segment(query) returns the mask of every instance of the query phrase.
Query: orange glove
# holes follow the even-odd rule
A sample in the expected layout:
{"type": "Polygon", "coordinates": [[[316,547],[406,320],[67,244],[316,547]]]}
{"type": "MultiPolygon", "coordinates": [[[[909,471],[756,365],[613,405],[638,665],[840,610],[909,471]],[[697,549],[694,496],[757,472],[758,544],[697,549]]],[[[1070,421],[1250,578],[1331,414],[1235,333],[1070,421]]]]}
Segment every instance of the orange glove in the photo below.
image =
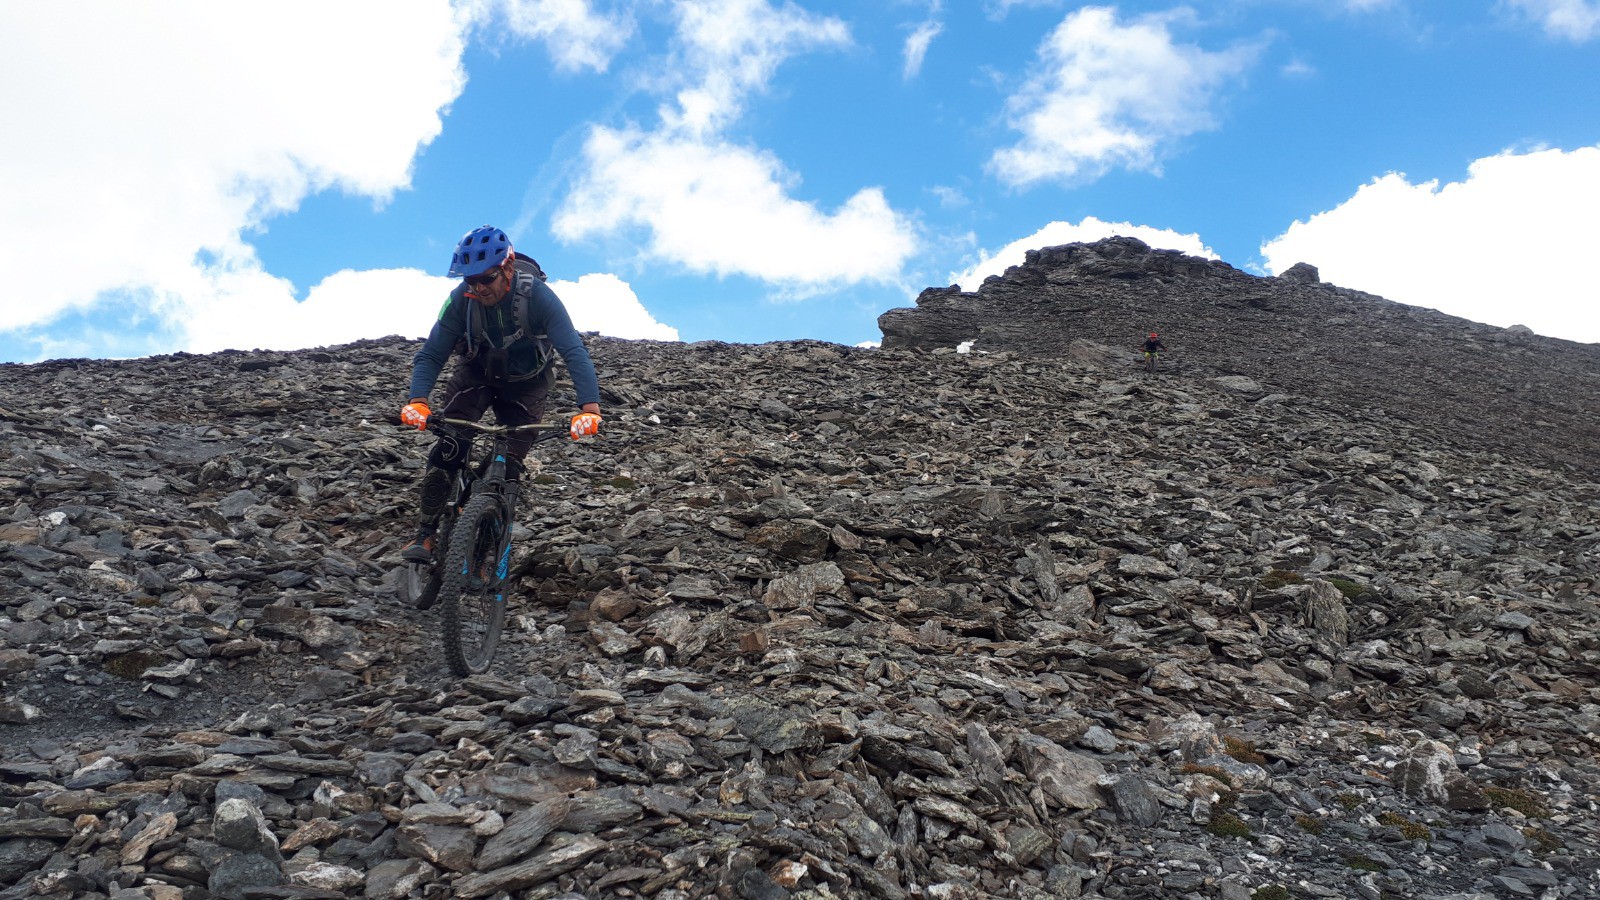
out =
{"type": "Polygon", "coordinates": [[[576,415],[571,419],[570,432],[572,439],[576,440],[582,437],[597,434],[600,428],[602,418],[599,414],[584,412],[576,415]]]}
{"type": "Polygon", "coordinates": [[[426,430],[427,424],[431,411],[425,399],[418,399],[412,401],[403,407],[400,412],[400,418],[403,423],[415,427],[420,430],[426,430]]]}

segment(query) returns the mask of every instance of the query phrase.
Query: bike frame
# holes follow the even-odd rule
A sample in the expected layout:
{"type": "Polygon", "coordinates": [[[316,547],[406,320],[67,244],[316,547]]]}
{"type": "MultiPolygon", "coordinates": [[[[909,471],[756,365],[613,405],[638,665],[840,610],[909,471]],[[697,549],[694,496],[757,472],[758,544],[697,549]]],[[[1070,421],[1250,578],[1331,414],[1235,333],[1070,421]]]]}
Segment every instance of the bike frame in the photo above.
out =
{"type": "MultiPolygon", "coordinates": [[[[521,426],[487,425],[470,420],[442,418],[437,423],[458,430],[492,435],[493,441],[489,452],[475,467],[470,460],[457,472],[461,480],[456,502],[452,508],[462,506],[473,493],[487,489],[496,499],[502,522],[506,523],[497,548],[495,577],[497,586],[504,580],[509,568],[511,529],[516,503],[520,495],[520,485],[507,479],[509,440],[511,434],[530,431],[536,433],[535,444],[558,437],[565,431],[561,426],[541,423],[521,426]]],[[[503,592],[497,592],[497,602],[503,602],[503,592]]],[[[453,435],[440,429],[447,438],[453,435]]],[[[441,526],[441,534],[448,530],[441,526]]],[[[443,559],[443,551],[437,558],[443,559]]]]}

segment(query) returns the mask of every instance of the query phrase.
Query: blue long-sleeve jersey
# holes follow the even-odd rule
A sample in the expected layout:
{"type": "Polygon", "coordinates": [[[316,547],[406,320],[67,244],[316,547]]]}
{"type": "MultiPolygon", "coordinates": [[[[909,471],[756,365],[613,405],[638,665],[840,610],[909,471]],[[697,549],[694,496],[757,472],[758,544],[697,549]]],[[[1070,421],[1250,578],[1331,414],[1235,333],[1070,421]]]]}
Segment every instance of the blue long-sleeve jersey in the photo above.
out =
{"type": "MultiPolygon", "coordinates": [[[[552,362],[536,335],[545,335],[553,348],[561,355],[573,383],[578,406],[599,402],[598,378],[592,361],[562,302],[543,281],[534,278],[528,309],[528,331],[506,348],[508,376],[516,380],[535,375],[552,362]]],[[[518,328],[515,312],[516,297],[511,294],[494,307],[485,307],[465,295],[465,286],[458,286],[451,293],[421,350],[415,355],[409,388],[409,398],[427,398],[450,356],[468,330],[475,306],[483,321],[485,346],[499,346],[505,337],[515,333],[518,328]]]]}

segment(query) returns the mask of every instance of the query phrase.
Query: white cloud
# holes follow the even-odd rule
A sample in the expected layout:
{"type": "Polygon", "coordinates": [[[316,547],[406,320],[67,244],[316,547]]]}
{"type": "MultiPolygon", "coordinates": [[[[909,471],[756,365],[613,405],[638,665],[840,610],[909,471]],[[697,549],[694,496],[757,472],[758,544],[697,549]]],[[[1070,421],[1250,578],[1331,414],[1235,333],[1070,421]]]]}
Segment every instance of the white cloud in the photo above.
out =
{"type": "Polygon", "coordinates": [[[1157,249],[1170,249],[1210,259],[1218,259],[1217,255],[1205,245],[1197,234],[1184,234],[1165,229],[1127,223],[1108,223],[1089,215],[1079,224],[1061,221],[1051,222],[1032,234],[1012,242],[992,254],[985,253],[977,264],[963,272],[950,274],[949,284],[961,285],[964,291],[975,291],[988,276],[1001,274],[1009,267],[1022,264],[1027,250],[1080,242],[1091,242],[1113,236],[1134,237],[1157,249]]]}
{"type": "Polygon", "coordinates": [[[411,269],[344,271],[333,273],[311,289],[303,302],[296,302],[290,284],[250,265],[234,271],[209,270],[201,283],[164,302],[174,304],[188,328],[187,350],[204,353],[228,349],[261,349],[290,350],[344,343],[391,334],[421,338],[428,333],[447,294],[459,282],[411,269]]]}
{"type": "Polygon", "coordinates": [[[1294,59],[1282,66],[1280,71],[1284,76],[1292,78],[1306,78],[1315,76],[1317,72],[1315,67],[1301,59],[1294,59]]]}
{"type": "Polygon", "coordinates": [[[764,90],[780,64],[792,55],[812,49],[849,45],[850,38],[847,26],[837,18],[816,16],[790,4],[775,9],[767,0],[677,0],[675,8],[680,46],[673,70],[686,82],[677,95],[677,107],[664,107],[661,112],[667,126],[698,135],[713,134],[738,118],[748,95],[764,90]]]}
{"type": "Polygon", "coordinates": [[[1284,234],[1261,247],[1269,271],[1277,274],[1300,260],[1316,265],[1325,281],[1495,325],[1523,324],[1541,333],[1579,341],[1600,342],[1600,296],[1583,262],[1594,255],[1596,209],[1600,209],[1600,145],[1569,151],[1552,149],[1519,154],[1509,152],[1473,162],[1466,180],[1442,185],[1436,180],[1413,185],[1403,174],[1391,173],[1363,186],[1344,204],[1291,225],[1284,234]]]}
{"type": "Polygon", "coordinates": [[[1125,25],[1118,22],[1115,8],[1085,7],[1070,13],[1039,47],[1039,59],[1021,89],[1006,101],[1010,125],[1024,135],[1019,143],[995,152],[989,166],[1003,181],[1018,187],[1050,180],[1071,182],[1093,179],[1116,167],[1157,171],[1163,151],[1175,140],[1216,126],[1210,109],[1215,91],[1254,62],[1257,51],[1241,45],[1219,53],[1176,43],[1168,27],[1180,13],[1146,16],[1125,25]]]}
{"type": "Polygon", "coordinates": [[[1504,0],[1505,5],[1539,23],[1550,36],[1580,43],[1600,36],[1600,0],[1504,0]]]}
{"type": "MultiPolygon", "coordinates": [[[[185,350],[204,353],[228,349],[291,350],[345,343],[392,334],[415,338],[426,337],[450,291],[460,283],[457,279],[434,276],[415,269],[345,270],[332,274],[311,289],[304,300],[297,303],[291,285],[260,270],[259,266],[245,264],[230,270],[216,268],[202,272],[196,282],[154,302],[172,319],[185,323],[185,350]]],[[[551,282],[579,329],[624,338],[677,339],[677,331],[652,319],[628,284],[612,274],[589,274],[576,280],[551,282]]]]}
{"type": "Polygon", "coordinates": [[[572,70],[589,69],[604,73],[612,59],[626,44],[635,28],[627,16],[599,14],[588,0],[461,0],[460,5],[463,15],[491,30],[503,24],[514,37],[544,42],[559,69],[572,70]]]}
{"type": "Polygon", "coordinates": [[[959,188],[943,185],[936,185],[928,189],[934,196],[943,208],[960,208],[969,205],[971,201],[959,188]]]}
{"type": "Polygon", "coordinates": [[[904,46],[903,78],[908,81],[915,78],[920,72],[930,44],[943,30],[942,23],[930,20],[919,25],[906,39],[904,46]]]}
{"type": "Polygon", "coordinates": [[[657,322],[645,308],[628,283],[610,273],[582,275],[577,282],[557,281],[549,283],[568,310],[576,328],[580,331],[597,331],[606,335],[620,338],[679,341],[678,329],[657,322]]]}
{"type": "Polygon", "coordinates": [[[597,127],[584,147],[589,169],[551,225],[562,240],[573,240],[641,226],[650,232],[647,254],[680,264],[695,272],[719,275],[745,274],[788,286],[825,286],[843,282],[892,280],[914,248],[910,224],[890,208],[879,189],[862,189],[831,215],[785,194],[793,179],[773,155],[728,143],[687,139],[675,133],[646,133],[597,127]]]}
{"type": "MultiPolygon", "coordinates": [[[[0,7],[0,30],[9,40],[0,60],[0,103],[10,135],[31,138],[0,142],[0,343],[42,355],[123,355],[258,347],[280,349],[338,343],[400,331],[425,334],[451,282],[410,270],[335,273],[296,303],[292,284],[267,273],[248,241],[248,234],[318,190],[337,189],[382,200],[409,186],[415,154],[441,132],[441,114],[463,89],[463,36],[477,17],[501,12],[519,30],[595,54],[602,44],[578,40],[598,19],[576,0],[494,1],[455,8],[446,0],[407,3],[403,16],[382,0],[325,4],[294,0],[252,5],[170,0],[157,13],[140,4],[98,3],[91,14],[68,15],[41,3],[0,7]],[[72,47],[72,64],[60,64],[61,47],[72,47]],[[536,12],[547,15],[543,25],[523,25],[536,12]]],[[[639,325],[613,284],[609,305],[639,325]]]]}
{"type": "Polygon", "coordinates": [[[0,101],[12,139],[0,144],[0,331],[37,326],[113,291],[160,314],[197,313],[204,297],[237,305],[217,312],[221,317],[281,295],[283,288],[263,272],[241,235],[276,214],[293,209],[309,192],[333,188],[383,199],[409,183],[413,158],[441,129],[440,113],[463,89],[461,24],[445,0],[412,3],[401,16],[386,2],[235,4],[172,1],[155,10],[142,4],[96,3],[92,12],[67,15],[45,4],[5,4],[0,19],[8,50],[0,56],[0,101]],[[62,64],[62,48],[71,48],[71,64],[62,64]]]}
{"type": "Polygon", "coordinates": [[[848,45],[849,33],[840,20],[815,16],[788,3],[779,9],[765,0],[678,1],[678,46],[670,69],[685,78],[660,85],[676,97],[661,108],[658,129],[593,127],[583,149],[583,171],[551,224],[556,236],[569,241],[606,237],[638,229],[645,230],[644,255],[705,274],[747,275],[779,285],[793,297],[845,283],[894,280],[916,245],[913,223],[892,209],[879,188],[863,187],[832,212],[790,195],[800,182],[773,153],[738,143],[726,136],[751,95],[764,90],[784,59],[807,50],[848,45]]]}

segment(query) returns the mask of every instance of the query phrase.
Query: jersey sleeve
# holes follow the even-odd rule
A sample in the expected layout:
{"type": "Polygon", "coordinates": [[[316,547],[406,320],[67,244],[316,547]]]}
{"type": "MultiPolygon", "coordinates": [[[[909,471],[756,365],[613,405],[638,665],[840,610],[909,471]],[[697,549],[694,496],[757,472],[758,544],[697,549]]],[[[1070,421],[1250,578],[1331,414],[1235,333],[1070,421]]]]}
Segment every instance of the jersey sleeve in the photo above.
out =
{"type": "Polygon", "coordinates": [[[534,285],[532,301],[534,319],[541,323],[542,330],[564,361],[575,390],[577,406],[589,403],[599,403],[598,378],[592,360],[580,335],[575,328],[565,307],[554,292],[541,281],[534,285]]]}
{"type": "Polygon", "coordinates": [[[423,346],[414,358],[407,398],[427,398],[464,329],[463,316],[463,306],[453,292],[442,308],[423,346]]]}

